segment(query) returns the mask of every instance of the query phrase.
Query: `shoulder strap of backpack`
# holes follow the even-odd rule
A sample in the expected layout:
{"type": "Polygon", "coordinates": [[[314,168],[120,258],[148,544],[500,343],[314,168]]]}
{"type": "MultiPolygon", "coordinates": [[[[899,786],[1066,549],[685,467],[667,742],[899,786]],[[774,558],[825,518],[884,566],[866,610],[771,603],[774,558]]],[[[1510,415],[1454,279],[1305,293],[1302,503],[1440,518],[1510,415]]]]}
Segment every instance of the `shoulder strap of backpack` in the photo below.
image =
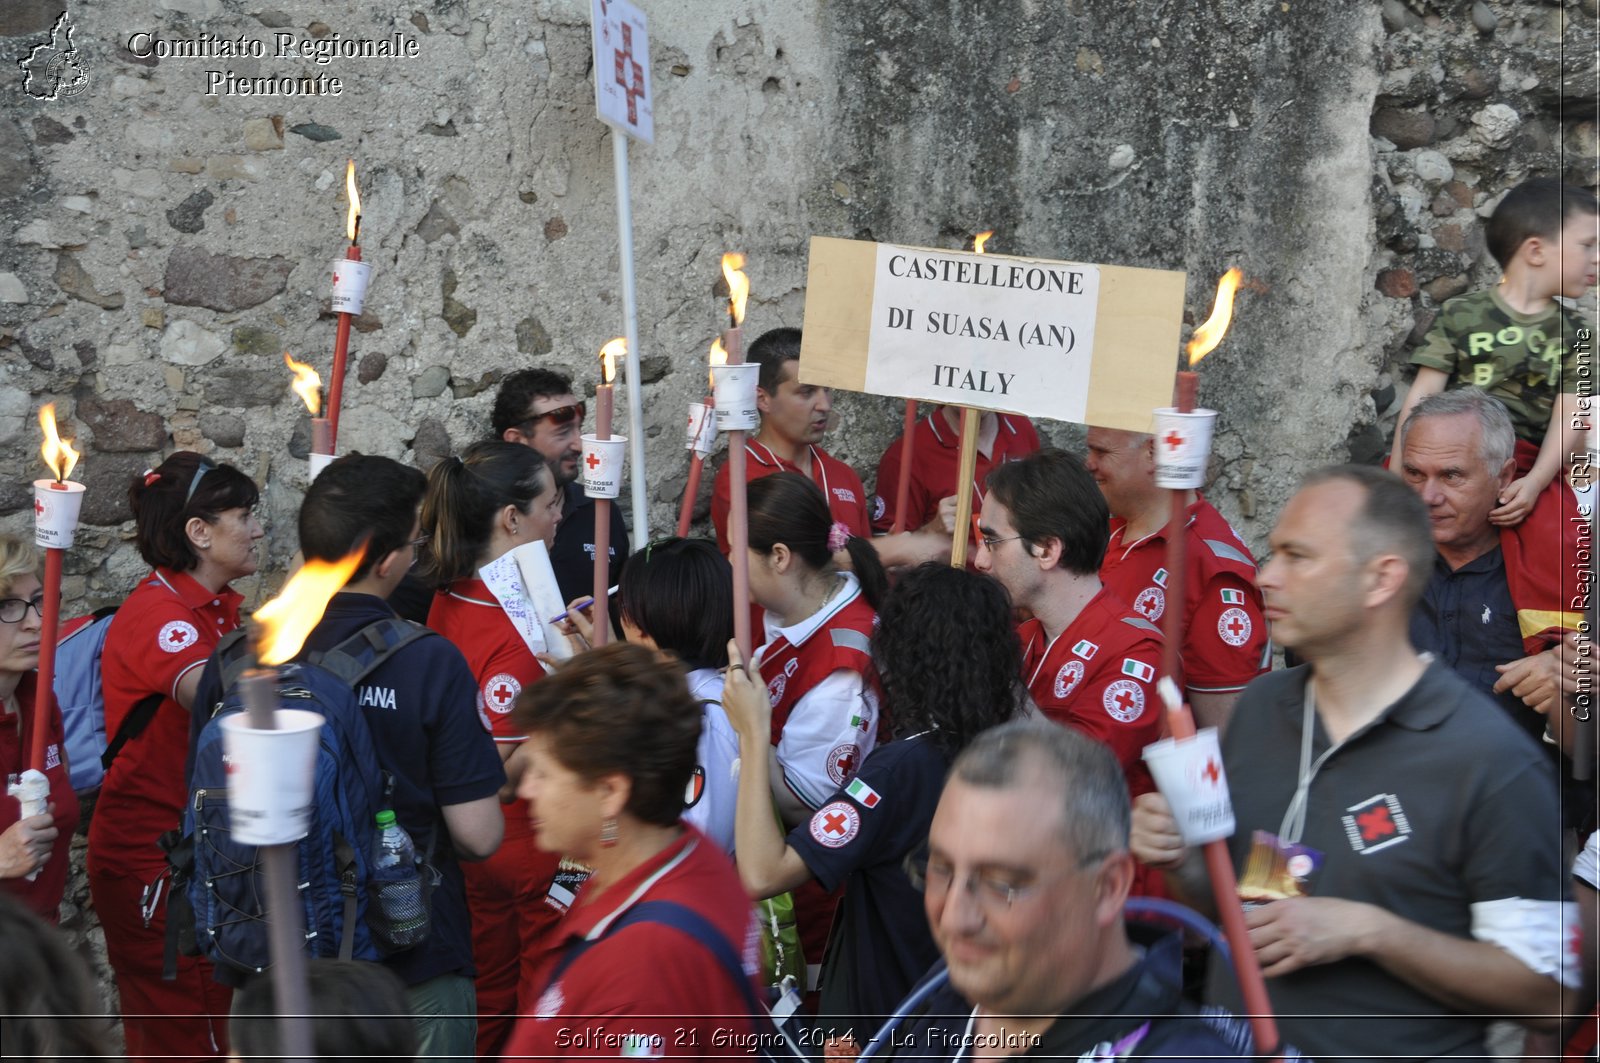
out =
{"type": "Polygon", "coordinates": [[[243,626],[228,633],[221,638],[214,653],[218,660],[220,673],[220,690],[224,694],[234,686],[242,675],[251,665],[252,657],[245,642],[248,632],[243,626]]]}
{"type": "Polygon", "coordinates": [[[312,663],[331,673],[353,688],[402,648],[434,633],[426,627],[397,617],[387,617],[368,625],[349,638],[327,651],[311,654],[309,658],[312,663]]]}
{"type": "Polygon", "coordinates": [[[101,757],[102,768],[107,771],[124,746],[142,733],[154,717],[161,703],[164,699],[164,694],[152,693],[136,702],[123,721],[101,757]]]}

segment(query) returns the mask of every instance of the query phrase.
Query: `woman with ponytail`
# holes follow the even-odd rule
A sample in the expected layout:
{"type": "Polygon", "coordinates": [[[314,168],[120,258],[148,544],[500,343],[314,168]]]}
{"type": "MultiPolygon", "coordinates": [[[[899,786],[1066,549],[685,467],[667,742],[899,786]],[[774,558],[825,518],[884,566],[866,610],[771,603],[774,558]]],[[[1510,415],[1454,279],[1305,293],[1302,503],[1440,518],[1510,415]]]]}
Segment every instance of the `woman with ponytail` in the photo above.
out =
{"type": "MultiPolygon", "coordinates": [[[[514,443],[491,441],[472,445],[461,456],[444,459],[433,467],[421,512],[422,531],[429,537],[426,574],[438,585],[427,625],[450,639],[467,659],[477,681],[479,714],[505,760],[510,760],[526,736],[511,724],[511,709],[522,689],[545,676],[545,669],[477,572],[514,548],[534,541],[552,544],[564,502],[547,463],[537,451],[514,443]]],[[[565,906],[551,893],[560,857],[536,850],[525,800],[503,804],[505,835],[499,850],[488,861],[463,864],[472,929],[478,1012],[478,1057],[499,1058],[517,1014],[532,1011],[535,1001],[526,997],[548,936],[565,906]]]]}

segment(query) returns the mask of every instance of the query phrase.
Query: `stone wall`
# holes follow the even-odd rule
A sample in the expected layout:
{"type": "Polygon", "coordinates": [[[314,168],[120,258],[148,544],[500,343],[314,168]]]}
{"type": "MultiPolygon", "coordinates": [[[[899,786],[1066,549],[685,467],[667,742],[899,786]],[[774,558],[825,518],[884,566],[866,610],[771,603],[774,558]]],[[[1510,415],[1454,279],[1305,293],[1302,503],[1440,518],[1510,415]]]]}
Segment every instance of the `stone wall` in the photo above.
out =
{"type": "MultiPolygon", "coordinates": [[[[1222,411],[1212,496],[1256,544],[1306,467],[1381,452],[1405,379],[1397,370],[1443,298],[1493,281],[1480,222],[1506,187],[1535,172],[1596,185],[1596,0],[1386,0],[1381,4],[1243,0],[986,0],[982,3],[649,1],[657,144],[631,151],[652,528],[668,526],[685,479],[680,413],[704,388],[703,351],[720,321],[720,252],[745,250],[754,292],[746,334],[802,321],[807,237],[813,233],[955,247],[993,227],[995,252],[1188,270],[1188,306],[1204,316],[1217,275],[1237,263],[1249,277],[1230,337],[1202,368],[1202,400],[1222,411]]],[[[0,425],[0,531],[27,532],[27,480],[40,473],[33,409],[50,398],[85,449],[86,525],[68,563],[68,612],[122,598],[140,573],[124,496],[127,480],[175,448],[195,448],[242,467],[263,483],[269,564],[240,590],[259,602],[294,548],[293,518],[305,481],[306,425],[279,358],[284,349],[328,372],[332,347],[328,265],[342,250],[344,160],[356,158],[365,202],[362,247],[375,279],[352,339],[340,445],[426,465],[483,432],[496,380],[512,367],[552,364],[593,388],[597,348],[622,328],[610,143],[594,114],[586,4],[574,0],[311,3],[307,0],[68,0],[87,87],[69,99],[30,99],[15,65],[50,34],[63,0],[7,0],[0,15],[0,425]],[[273,55],[279,32],[300,40],[404,35],[416,58],[314,61],[273,55]],[[141,57],[128,49],[139,32],[181,43],[209,37],[262,43],[263,58],[141,57]],[[206,95],[232,77],[339,77],[339,96],[206,95]]],[[[893,401],[845,395],[830,447],[871,477],[874,459],[897,429],[893,401]]]]}

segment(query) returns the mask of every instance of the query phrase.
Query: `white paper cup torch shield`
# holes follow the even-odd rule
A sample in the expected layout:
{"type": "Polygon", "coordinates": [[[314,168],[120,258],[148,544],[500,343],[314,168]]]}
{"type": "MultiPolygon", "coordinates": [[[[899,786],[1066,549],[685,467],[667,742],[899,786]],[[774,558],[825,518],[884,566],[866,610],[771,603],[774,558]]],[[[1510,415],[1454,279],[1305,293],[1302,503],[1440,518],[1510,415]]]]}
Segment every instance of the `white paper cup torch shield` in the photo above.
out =
{"type": "Polygon", "coordinates": [[[715,422],[717,431],[748,430],[758,428],[761,422],[757,403],[757,388],[760,366],[756,364],[742,363],[735,365],[715,365],[711,366],[714,386],[715,422]]]}
{"type": "Polygon", "coordinates": [[[42,548],[65,549],[73,545],[86,486],[76,481],[34,480],[35,544],[42,548]]]}
{"type": "Polygon", "coordinates": [[[335,455],[312,452],[309,456],[309,477],[313,482],[327,466],[335,460],[335,455]]]}
{"type": "Polygon", "coordinates": [[[1186,845],[1198,845],[1230,837],[1236,828],[1216,728],[1203,728],[1192,738],[1182,740],[1166,738],[1144,748],[1143,757],[1161,794],[1166,799],[1186,845]]]}
{"type": "Polygon", "coordinates": [[[295,841],[306,836],[311,818],[314,773],[322,715],[304,710],[276,709],[275,714],[276,730],[261,730],[250,727],[248,713],[238,713],[221,719],[229,784],[230,829],[236,842],[254,845],[276,845],[295,841]]]}
{"type": "Polygon", "coordinates": [[[1204,486],[1216,414],[1214,410],[1198,409],[1190,413],[1182,413],[1172,408],[1160,408],[1155,411],[1153,434],[1155,454],[1155,482],[1157,487],[1172,489],[1194,489],[1204,486]]]}
{"type": "Polygon", "coordinates": [[[580,480],[587,497],[613,499],[619,496],[623,478],[623,467],[628,437],[613,435],[607,440],[601,440],[592,435],[582,435],[582,457],[580,463],[580,480]]]}
{"type": "Polygon", "coordinates": [[[686,449],[708,455],[714,448],[718,431],[713,408],[702,403],[689,403],[686,439],[686,449]]]}
{"type": "Polygon", "coordinates": [[[362,311],[371,271],[371,264],[361,261],[342,258],[335,260],[331,268],[333,283],[331,306],[332,312],[359,315],[362,311]]]}

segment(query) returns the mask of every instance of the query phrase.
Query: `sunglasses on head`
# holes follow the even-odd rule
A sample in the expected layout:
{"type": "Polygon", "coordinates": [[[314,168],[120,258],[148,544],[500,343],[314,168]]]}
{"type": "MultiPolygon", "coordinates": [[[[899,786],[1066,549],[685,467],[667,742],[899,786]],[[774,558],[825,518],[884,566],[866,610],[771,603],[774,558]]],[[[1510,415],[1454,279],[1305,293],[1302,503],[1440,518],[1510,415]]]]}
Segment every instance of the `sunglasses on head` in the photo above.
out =
{"type": "Polygon", "coordinates": [[[521,426],[535,427],[542,422],[549,421],[554,427],[564,427],[576,420],[581,423],[586,415],[586,403],[581,402],[559,407],[537,414],[521,422],[521,426]]]}

